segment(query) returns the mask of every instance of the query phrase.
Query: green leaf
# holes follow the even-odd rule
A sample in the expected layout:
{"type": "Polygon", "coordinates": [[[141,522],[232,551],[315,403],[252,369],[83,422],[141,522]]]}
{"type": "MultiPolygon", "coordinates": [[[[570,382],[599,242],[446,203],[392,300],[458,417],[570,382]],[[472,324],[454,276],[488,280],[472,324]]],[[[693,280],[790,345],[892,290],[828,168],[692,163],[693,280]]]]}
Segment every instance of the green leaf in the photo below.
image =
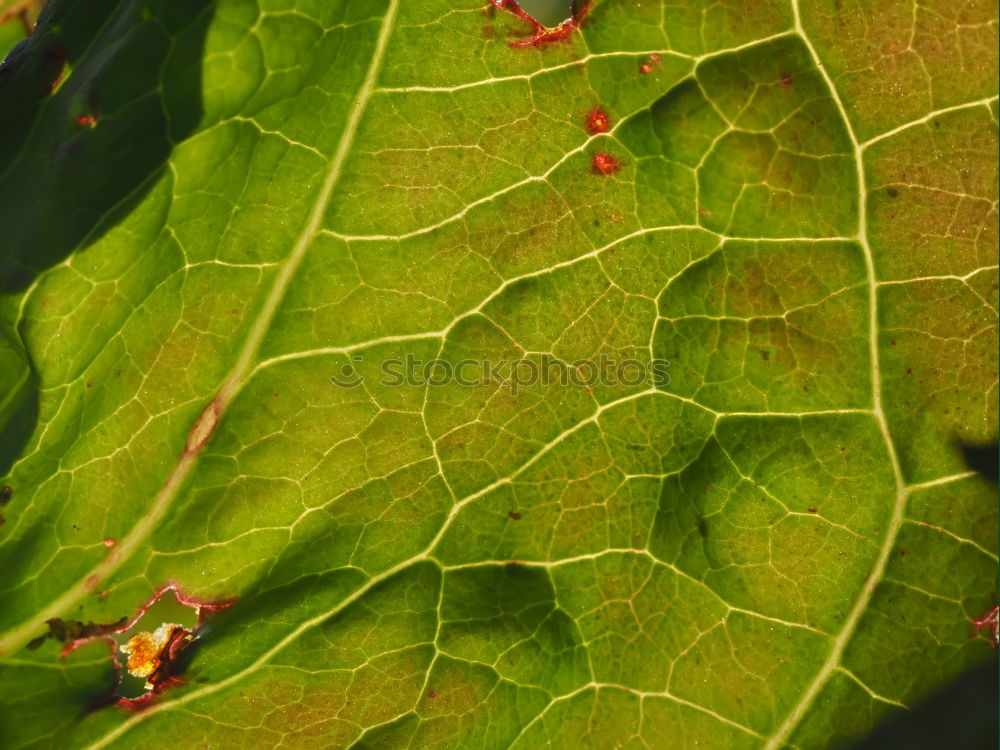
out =
{"type": "Polygon", "coordinates": [[[991,655],[990,638],[972,625],[996,603],[996,490],[965,466],[959,445],[994,441],[997,431],[997,4],[791,0],[644,2],[599,0],[546,44],[506,1],[484,9],[479,0],[51,0],[35,35],[0,66],[0,423],[0,485],[11,487],[0,543],[0,745],[19,747],[597,747],[823,748],[847,741],[991,655]],[[57,643],[136,614],[169,583],[188,601],[223,603],[171,666],[175,678],[136,713],[115,705],[114,666],[103,638],[57,643]],[[607,361],[631,362],[643,381],[585,375],[607,361]],[[437,384],[395,377],[406,364],[433,362],[437,384]],[[492,371],[518,379],[470,384],[466,378],[492,371]]]}

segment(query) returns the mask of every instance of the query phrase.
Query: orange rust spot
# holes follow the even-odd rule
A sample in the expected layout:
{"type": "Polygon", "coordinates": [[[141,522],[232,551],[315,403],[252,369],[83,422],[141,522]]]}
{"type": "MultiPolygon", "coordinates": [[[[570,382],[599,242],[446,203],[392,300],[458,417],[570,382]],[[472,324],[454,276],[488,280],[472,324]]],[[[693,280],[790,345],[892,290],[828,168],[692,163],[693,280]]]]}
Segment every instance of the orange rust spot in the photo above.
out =
{"type": "Polygon", "coordinates": [[[85,114],[83,115],[79,115],[74,118],[77,123],[78,124],[84,127],[92,128],[98,123],[99,117],[95,114],[85,114]]]}
{"type": "Polygon", "coordinates": [[[92,591],[96,588],[99,583],[99,578],[96,574],[90,576],[85,580],[84,587],[87,591],[92,591]]]}
{"type": "Polygon", "coordinates": [[[596,152],[592,158],[592,164],[595,173],[604,176],[608,176],[618,171],[621,165],[615,157],[605,152],[596,152]]]}
{"type": "Polygon", "coordinates": [[[610,119],[607,113],[599,107],[595,107],[587,113],[586,125],[587,131],[592,135],[608,132],[610,126],[610,119]]]}
{"type": "Polygon", "coordinates": [[[102,545],[106,548],[110,548],[114,547],[117,543],[115,539],[111,538],[108,538],[102,541],[102,545]]]}
{"type": "Polygon", "coordinates": [[[189,454],[199,451],[206,443],[213,433],[218,424],[221,414],[221,407],[218,397],[208,405],[199,417],[189,434],[185,450],[189,454]]]}
{"type": "Polygon", "coordinates": [[[164,623],[151,633],[147,632],[138,633],[120,647],[120,651],[128,656],[127,669],[132,676],[146,679],[145,688],[150,691],[162,684],[168,675],[167,666],[179,649],[193,639],[192,633],[178,624],[164,623]]]}
{"type": "Polygon", "coordinates": [[[436,699],[439,695],[436,690],[432,689],[428,692],[428,697],[431,699],[436,699]]]}

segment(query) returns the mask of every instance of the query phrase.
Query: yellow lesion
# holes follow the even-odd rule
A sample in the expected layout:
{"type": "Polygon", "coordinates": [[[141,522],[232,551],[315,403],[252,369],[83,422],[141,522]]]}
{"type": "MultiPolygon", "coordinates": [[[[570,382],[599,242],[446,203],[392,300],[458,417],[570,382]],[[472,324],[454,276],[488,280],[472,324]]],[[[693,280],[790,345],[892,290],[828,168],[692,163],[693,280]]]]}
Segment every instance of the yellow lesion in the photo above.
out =
{"type": "Polygon", "coordinates": [[[120,651],[128,656],[127,669],[132,676],[146,679],[145,689],[150,690],[155,688],[158,682],[157,678],[166,659],[171,645],[179,638],[190,639],[190,633],[180,625],[172,623],[164,623],[152,632],[140,632],[130,638],[128,642],[120,646],[120,651]]]}

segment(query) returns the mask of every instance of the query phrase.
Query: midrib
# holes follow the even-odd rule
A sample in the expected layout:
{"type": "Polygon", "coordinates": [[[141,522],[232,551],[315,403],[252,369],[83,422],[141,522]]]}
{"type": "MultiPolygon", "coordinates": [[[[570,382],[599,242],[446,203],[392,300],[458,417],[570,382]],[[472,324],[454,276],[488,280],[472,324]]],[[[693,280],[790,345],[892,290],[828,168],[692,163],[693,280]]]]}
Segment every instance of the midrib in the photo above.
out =
{"type": "Polygon", "coordinates": [[[867,217],[867,183],[864,168],[864,148],[856,134],[845,106],[834,83],[806,32],[802,23],[799,0],[792,0],[795,30],[804,43],[840,114],[853,147],[858,178],[858,228],[856,240],[863,249],[867,268],[869,292],[869,342],[871,362],[872,397],[873,414],[881,432],[892,467],[895,481],[894,501],[886,527],[885,535],[870,574],[863,583],[860,591],[851,608],[842,628],[835,638],[827,657],[804,691],[800,699],[766,742],[764,750],[776,750],[784,746],[839,664],[843,654],[870,602],[877,586],[883,576],[902,523],[907,497],[905,482],[884,409],[881,389],[880,362],[878,343],[878,286],[873,255],[868,236],[867,217]]]}
{"type": "Polygon", "coordinates": [[[102,581],[114,574],[147,539],[169,509],[223,415],[253,371],[253,365],[265,336],[287,291],[312,242],[319,232],[350,152],[360,124],[375,87],[394,26],[399,0],[390,0],[365,78],[355,97],[324,181],[304,227],[288,257],[284,262],[241,349],[237,362],[191,429],[184,450],[145,514],[111,552],[72,586],[33,617],[7,631],[0,640],[0,660],[14,653],[42,630],[46,620],[57,617],[74,608],[102,581]]]}

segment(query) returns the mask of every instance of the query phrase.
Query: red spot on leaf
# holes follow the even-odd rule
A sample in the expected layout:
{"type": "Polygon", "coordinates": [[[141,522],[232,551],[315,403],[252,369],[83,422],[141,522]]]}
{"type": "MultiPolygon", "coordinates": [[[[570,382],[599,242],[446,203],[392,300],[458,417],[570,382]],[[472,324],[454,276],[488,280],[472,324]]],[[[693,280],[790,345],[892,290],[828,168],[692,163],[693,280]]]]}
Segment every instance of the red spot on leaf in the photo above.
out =
{"type": "Polygon", "coordinates": [[[50,76],[49,92],[54,92],[59,86],[63,79],[65,71],[65,63],[68,56],[68,52],[66,48],[59,46],[50,48],[42,55],[41,66],[50,76]]]}
{"type": "Polygon", "coordinates": [[[437,698],[439,694],[433,689],[431,689],[428,694],[428,698],[432,699],[436,699],[437,698]]]}
{"type": "Polygon", "coordinates": [[[586,125],[587,131],[592,135],[606,133],[610,128],[610,119],[607,113],[601,107],[595,107],[587,113],[586,125]]]}
{"type": "Polygon", "coordinates": [[[991,645],[996,649],[1000,638],[1000,605],[995,605],[984,617],[976,620],[971,620],[977,634],[984,630],[988,631],[991,645]]]}
{"type": "Polygon", "coordinates": [[[115,539],[111,538],[108,538],[102,541],[102,545],[106,548],[110,548],[114,547],[117,543],[115,539]]]}
{"type": "Polygon", "coordinates": [[[82,114],[84,115],[79,115],[74,118],[77,123],[78,124],[84,127],[92,128],[98,123],[99,117],[95,114],[82,114]]]}
{"type": "Polygon", "coordinates": [[[639,66],[639,70],[641,74],[648,75],[661,65],[662,59],[660,55],[656,53],[653,53],[644,61],[639,66]]]}
{"type": "Polygon", "coordinates": [[[596,152],[592,158],[592,164],[595,173],[604,176],[608,176],[618,171],[621,165],[615,157],[605,152],[596,152]]]}

